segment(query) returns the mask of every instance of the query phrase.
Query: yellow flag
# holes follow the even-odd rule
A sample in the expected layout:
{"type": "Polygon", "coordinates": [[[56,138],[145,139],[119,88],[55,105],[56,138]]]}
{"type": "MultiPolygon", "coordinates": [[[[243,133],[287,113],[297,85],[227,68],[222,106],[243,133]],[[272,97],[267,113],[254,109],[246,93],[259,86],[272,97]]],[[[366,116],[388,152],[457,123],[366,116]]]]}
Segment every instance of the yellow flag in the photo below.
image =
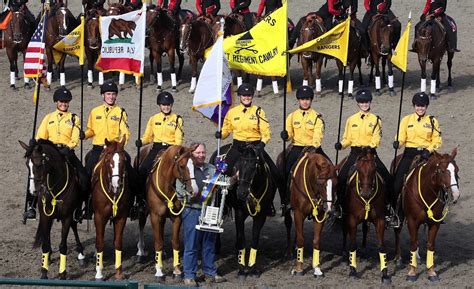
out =
{"type": "Polygon", "coordinates": [[[287,1],[281,7],[265,17],[250,30],[234,36],[230,36],[224,39],[224,52],[230,68],[242,70],[250,73],[267,76],[278,76],[283,77],[286,73],[286,60],[287,56],[283,53],[287,50],[287,1]]]}
{"type": "Polygon", "coordinates": [[[346,66],[347,62],[347,58],[349,42],[350,22],[349,16],[345,21],[337,25],[333,28],[321,36],[305,43],[287,52],[292,54],[300,52],[307,51],[315,52],[323,54],[330,55],[338,59],[346,66]]]}
{"type": "Polygon", "coordinates": [[[391,61],[397,67],[404,72],[408,71],[407,70],[408,52],[409,37],[411,26],[411,20],[409,20],[407,24],[406,28],[399,41],[392,56],[391,61]]]}
{"type": "Polygon", "coordinates": [[[71,55],[77,56],[79,59],[79,64],[82,65],[84,64],[84,18],[85,17],[81,16],[81,22],[79,26],[74,29],[74,30],[61,40],[53,46],[53,54],[55,62],[58,63],[64,53],[71,55]]]}

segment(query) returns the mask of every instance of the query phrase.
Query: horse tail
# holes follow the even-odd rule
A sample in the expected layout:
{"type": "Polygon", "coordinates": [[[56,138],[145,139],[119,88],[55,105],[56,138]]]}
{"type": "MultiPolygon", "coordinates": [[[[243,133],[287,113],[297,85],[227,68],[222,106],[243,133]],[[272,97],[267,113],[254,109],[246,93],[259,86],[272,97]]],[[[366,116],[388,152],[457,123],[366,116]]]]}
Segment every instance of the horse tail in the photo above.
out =
{"type": "Polygon", "coordinates": [[[37,229],[33,246],[34,249],[39,248],[42,244],[44,240],[44,237],[43,233],[41,229],[41,225],[39,224],[37,228],[37,229]]]}

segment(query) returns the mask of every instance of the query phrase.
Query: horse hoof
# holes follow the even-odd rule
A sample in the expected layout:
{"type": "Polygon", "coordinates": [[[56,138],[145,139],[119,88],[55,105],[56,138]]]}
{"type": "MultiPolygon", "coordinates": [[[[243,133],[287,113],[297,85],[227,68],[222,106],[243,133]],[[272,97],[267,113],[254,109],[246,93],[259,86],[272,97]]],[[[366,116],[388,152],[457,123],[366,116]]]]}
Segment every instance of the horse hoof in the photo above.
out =
{"type": "Polygon", "coordinates": [[[182,281],[183,279],[183,273],[179,273],[177,274],[173,273],[173,279],[177,281],[182,281]]]}
{"type": "Polygon", "coordinates": [[[243,270],[239,270],[237,275],[238,275],[239,282],[240,281],[245,281],[247,276],[247,273],[243,270]]]}
{"type": "Polygon", "coordinates": [[[62,280],[66,280],[67,279],[67,275],[66,272],[62,272],[64,273],[59,273],[59,279],[62,280]]]}
{"type": "Polygon", "coordinates": [[[161,92],[162,91],[162,87],[161,86],[157,86],[156,89],[157,92],[161,92]]]}
{"type": "Polygon", "coordinates": [[[258,278],[261,276],[262,272],[259,270],[255,268],[251,269],[248,273],[248,275],[249,277],[258,278]]]}
{"type": "Polygon", "coordinates": [[[376,96],[381,96],[382,94],[380,90],[378,90],[380,89],[376,90],[376,94],[375,92],[376,96]]]}
{"type": "Polygon", "coordinates": [[[146,262],[146,258],[147,257],[143,256],[140,255],[136,257],[136,262],[140,264],[145,264],[146,262]]]}
{"type": "Polygon", "coordinates": [[[188,92],[192,94],[194,94],[195,89],[194,91],[194,89],[189,89],[188,92]]]}
{"type": "Polygon", "coordinates": [[[452,85],[448,85],[447,88],[447,89],[449,92],[453,92],[454,90],[453,86],[452,85]]]}
{"type": "Polygon", "coordinates": [[[399,269],[403,269],[404,267],[404,266],[403,262],[401,258],[400,258],[396,260],[396,268],[399,269]]]}
{"type": "Polygon", "coordinates": [[[157,283],[161,283],[165,282],[165,276],[156,276],[155,280],[157,283]]]}
{"type": "Polygon", "coordinates": [[[260,98],[262,97],[261,91],[256,91],[256,96],[260,98]]]}
{"type": "Polygon", "coordinates": [[[417,281],[417,277],[416,275],[412,276],[413,275],[407,275],[406,277],[406,281],[413,282],[417,281]]]}
{"type": "Polygon", "coordinates": [[[437,98],[436,94],[430,94],[430,99],[432,100],[436,100],[438,97],[437,98]]]}
{"type": "Polygon", "coordinates": [[[351,267],[350,270],[349,277],[353,279],[357,279],[360,277],[358,277],[356,269],[351,267]]]}
{"type": "Polygon", "coordinates": [[[24,89],[29,90],[31,89],[31,85],[29,83],[25,83],[24,85],[24,89]]]}
{"type": "Polygon", "coordinates": [[[171,90],[173,91],[171,92],[177,92],[178,91],[176,87],[177,86],[173,86],[171,90]]]}
{"type": "Polygon", "coordinates": [[[303,276],[304,276],[304,272],[302,271],[296,271],[294,268],[291,272],[291,275],[300,277],[303,276]]]}
{"type": "Polygon", "coordinates": [[[396,96],[396,91],[395,93],[394,89],[390,89],[389,94],[391,97],[396,96]]]}
{"type": "Polygon", "coordinates": [[[92,83],[88,83],[87,86],[89,88],[93,88],[93,84],[92,83]]]}
{"type": "Polygon", "coordinates": [[[428,280],[433,283],[437,283],[441,281],[440,280],[438,276],[436,275],[434,276],[428,276],[428,280]]]}
{"type": "Polygon", "coordinates": [[[9,86],[11,87],[10,88],[13,90],[17,90],[16,86],[13,84],[9,86]]]}
{"type": "Polygon", "coordinates": [[[381,281],[381,283],[386,285],[391,284],[391,277],[389,276],[382,276],[381,281]]]}
{"type": "Polygon", "coordinates": [[[354,99],[354,97],[352,93],[349,93],[348,95],[348,99],[352,99],[350,100],[354,99]]]}

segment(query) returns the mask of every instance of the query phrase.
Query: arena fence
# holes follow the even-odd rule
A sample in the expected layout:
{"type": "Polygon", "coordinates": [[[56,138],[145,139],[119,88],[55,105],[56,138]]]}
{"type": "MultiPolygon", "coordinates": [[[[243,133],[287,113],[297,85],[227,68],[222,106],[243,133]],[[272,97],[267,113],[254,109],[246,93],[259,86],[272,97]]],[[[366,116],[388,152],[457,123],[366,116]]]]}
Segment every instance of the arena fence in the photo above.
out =
{"type": "MultiPolygon", "coordinates": [[[[139,289],[139,281],[128,281],[106,282],[89,281],[77,280],[53,280],[45,279],[47,280],[37,279],[28,279],[6,278],[0,278],[0,285],[13,285],[30,286],[67,287],[84,287],[105,288],[139,289]]],[[[150,287],[150,289],[155,288],[166,288],[164,287],[150,287]]]]}

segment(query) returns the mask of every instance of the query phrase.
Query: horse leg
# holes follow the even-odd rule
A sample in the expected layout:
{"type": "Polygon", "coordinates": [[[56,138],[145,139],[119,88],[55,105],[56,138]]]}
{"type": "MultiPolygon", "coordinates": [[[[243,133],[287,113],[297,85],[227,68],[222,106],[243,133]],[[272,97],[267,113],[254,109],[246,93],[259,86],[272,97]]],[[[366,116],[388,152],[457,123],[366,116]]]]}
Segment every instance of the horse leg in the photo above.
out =
{"type": "Polygon", "coordinates": [[[41,218],[41,215],[36,239],[40,236],[42,249],[42,256],[41,279],[48,279],[48,274],[50,259],[51,249],[50,234],[52,226],[53,220],[46,218],[41,218]]]}
{"type": "Polygon", "coordinates": [[[103,272],[103,259],[104,241],[104,237],[106,222],[106,218],[101,215],[101,214],[96,211],[98,210],[94,210],[94,223],[96,230],[96,272],[95,279],[98,280],[102,280],[104,279],[103,272]]]}
{"type": "Polygon", "coordinates": [[[344,76],[343,66],[342,62],[338,61],[337,60],[338,72],[338,94],[339,96],[343,96],[343,92],[344,76]]]}
{"type": "Polygon", "coordinates": [[[196,55],[192,54],[190,56],[190,61],[192,69],[192,75],[190,87],[188,92],[193,94],[195,90],[197,82],[197,59],[196,55]]]}
{"type": "Polygon", "coordinates": [[[419,227],[419,224],[417,224],[416,220],[412,218],[408,218],[407,221],[407,226],[409,231],[410,237],[410,263],[409,270],[407,275],[406,280],[409,281],[413,282],[417,280],[416,270],[417,268],[417,264],[418,244],[417,235],[419,227]]]}
{"type": "Polygon", "coordinates": [[[386,74],[385,67],[386,69],[387,58],[386,56],[382,56],[381,59],[382,65],[381,63],[382,69],[382,82],[384,86],[387,84],[386,78],[386,74]]]}
{"type": "Polygon", "coordinates": [[[357,65],[359,77],[359,85],[363,85],[364,81],[363,83],[363,76],[361,70],[361,60],[362,59],[358,58],[357,65]]]}
{"type": "Polygon", "coordinates": [[[390,284],[391,282],[391,278],[388,274],[387,263],[387,259],[384,241],[385,224],[385,220],[383,215],[374,222],[378,244],[379,253],[380,265],[381,274],[382,274],[381,278],[381,282],[384,284],[390,284]]]}
{"type": "Polygon", "coordinates": [[[175,70],[175,54],[174,49],[171,49],[168,53],[170,67],[171,75],[172,90],[173,92],[177,92],[177,82],[175,70]]]}
{"type": "Polygon", "coordinates": [[[421,79],[420,88],[420,92],[425,92],[426,90],[426,76],[427,78],[426,69],[426,65],[427,61],[425,60],[420,60],[419,58],[419,62],[421,70],[421,79]]]}
{"type": "Polygon", "coordinates": [[[150,64],[150,70],[151,68],[150,77],[150,82],[154,81],[153,80],[154,75],[155,77],[154,64],[154,58],[152,49],[150,48],[149,58],[150,64]]]}
{"type": "Polygon", "coordinates": [[[89,88],[93,88],[93,67],[95,62],[91,51],[91,53],[87,53],[87,74],[87,82],[88,80],[87,87],[89,88]]]}
{"type": "Polygon", "coordinates": [[[402,227],[402,223],[401,223],[399,228],[394,228],[395,238],[395,257],[394,257],[396,265],[397,268],[400,269],[403,267],[403,261],[401,256],[400,241],[400,235],[402,227]]]}
{"type": "Polygon", "coordinates": [[[238,251],[238,275],[239,279],[246,279],[246,270],[245,272],[246,265],[245,232],[245,224],[244,224],[246,217],[242,209],[236,209],[235,212],[236,239],[236,248],[238,251]]]}
{"type": "Polygon", "coordinates": [[[323,58],[320,56],[316,62],[316,96],[321,96],[322,92],[321,79],[321,71],[323,62],[323,58]]]}
{"type": "Polygon", "coordinates": [[[284,217],[284,221],[286,230],[287,244],[286,252],[285,256],[288,258],[291,256],[293,247],[292,246],[291,237],[292,223],[292,219],[290,210],[287,210],[284,217]]]}
{"type": "Polygon", "coordinates": [[[78,233],[77,226],[77,222],[73,221],[71,224],[71,227],[73,231],[76,244],[76,251],[78,254],[77,258],[80,266],[83,267],[85,267],[85,256],[83,252],[84,250],[84,248],[80,240],[78,233]]]}
{"type": "Polygon", "coordinates": [[[440,64],[441,60],[439,59],[435,61],[433,61],[431,77],[430,90],[430,98],[432,99],[437,99],[436,92],[438,76],[440,71],[440,64]]]}
{"type": "Polygon", "coordinates": [[[139,218],[139,233],[137,247],[138,251],[136,255],[137,255],[137,262],[142,264],[145,262],[146,256],[145,246],[144,235],[144,229],[148,215],[146,214],[141,214],[139,218]]]}
{"type": "Polygon", "coordinates": [[[304,86],[308,86],[309,84],[309,80],[308,82],[309,77],[308,73],[311,73],[311,71],[309,71],[309,62],[305,57],[301,57],[301,63],[303,71],[303,81],[302,85],[304,86]]]}
{"type": "Polygon", "coordinates": [[[394,88],[394,80],[393,69],[393,65],[391,61],[389,59],[388,61],[388,79],[389,95],[391,96],[395,96],[396,94],[394,88]]]}
{"type": "Polygon", "coordinates": [[[252,237],[252,242],[250,250],[248,266],[249,268],[249,275],[255,277],[260,277],[261,273],[261,271],[257,269],[256,262],[257,251],[259,247],[259,239],[261,231],[262,228],[265,223],[266,219],[266,215],[262,213],[259,214],[253,218],[252,237]]]}
{"type": "Polygon", "coordinates": [[[295,266],[292,271],[292,274],[298,276],[303,276],[304,274],[303,270],[304,252],[304,234],[303,230],[304,220],[304,216],[302,212],[297,208],[295,208],[294,213],[294,218],[296,238],[297,256],[295,264],[295,266]]]}
{"type": "Polygon", "coordinates": [[[162,227],[164,227],[164,218],[158,215],[158,211],[157,213],[152,210],[150,212],[150,218],[152,226],[153,232],[154,241],[155,255],[155,267],[156,271],[155,276],[158,282],[164,281],[165,276],[163,273],[163,264],[162,260],[163,250],[162,252],[163,246],[163,240],[162,227]]]}
{"type": "Polygon", "coordinates": [[[60,255],[59,274],[59,278],[62,280],[66,280],[67,270],[66,272],[67,248],[67,240],[70,228],[73,221],[71,216],[67,217],[67,218],[62,220],[61,241],[59,247],[60,255]]]}
{"type": "Polygon", "coordinates": [[[163,79],[162,68],[162,58],[161,54],[157,51],[154,51],[155,56],[154,57],[157,67],[157,86],[156,90],[159,92],[163,91],[162,90],[163,79]]]}
{"type": "Polygon", "coordinates": [[[181,271],[180,266],[179,254],[180,244],[179,235],[182,222],[180,216],[178,216],[172,219],[172,237],[173,259],[173,269],[174,267],[173,273],[174,279],[178,280],[182,279],[183,272],[181,271]]]}
{"type": "Polygon", "coordinates": [[[369,84],[371,84],[374,78],[373,79],[373,75],[374,65],[373,60],[371,60],[371,65],[369,77],[369,84]]]}
{"type": "Polygon", "coordinates": [[[451,73],[452,69],[452,62],[454,55],[454,53],[452,52],[448,52],[447,66],[448,68],[448,89],[452,89],[452,77],[451,73]]]}
{"type": "Polygon", "coordinates": [[[366,258],[369,258],[369,254],[367,252],[367,237],[369,229],[369,225],[367,221],[363,221],[362,224],[362,251],[361,255],[365,255],[366,258]]]}
{"type": "Polygon", "coordinates": [[[357,273],[357,246],[356,239],[357,227],[357,223],[355,219],[352,215],[348,215],[346,218],[346,229],[349,235],[349,243],[350,241],[349,250],[349,262],[350,270],[349,277],[354,278],[358,278],[357,273]]]}
{"type": "MultiPolygon", "coordinates": [[[[24,87],[25,89],[29,89],[31,88],[30,83],[30,79],[26,77],[25,78],[25,74],[23,70],[24,87]]],[[[25,49],[22,53],[23,57],[23,62],[24,64],[26,54],[26,50],[25,49]]]]}
{"type": "Polygon", "coordinates": [[[357,63],[356,61],[352,61],[350,64],[350,74],[348,84],[348,95],[349,99],[353,99],[353,95],[354,77],[354,71],[356,67],[357,63]]]}
{"type": "Polygon", "coordinates": [[[58,65],[60,76],[60,85],[62,86],[66,86],[65,71],[65,63],[66,55],[63,55],[60,60],[58,65]]]}
{"type": "Polygon", "coordinates": [[[324,223],[319,223],[315,217],[314,221],[313,250],[313,258],[312,262],[313,274],[314,277],[324,277],[324,273],[321,271],[320,266],[320,239],[324,223]]]}
{"type": "Polygon", "coordinates": [[[10,88],[14,90],[16,90],[16,85],[15,87],[16,81],[15,72],[16,68],[17,56],[16,50],[15,52],[14,49],[6,49],[7,54],[10,64],[10,88]]]}
{"type": "Polygon", "coordinates": [[[256,91],[256,93],[257,97],[261,97],[261,92],[263,84],[263,80],[262,76],[257,76],[256,91]]]}
{"type": "Polygon", "coordinates": [[[178,49],[176,49],[178,57],[178,66],[177,83],[178,85],[181,84],[182,80],[182,70],[184,63],[185,58],[184,57],[183,53],[180,52],[178,47],[178,49]]]}
{"type": "Polygon", "coordinates": [[[48,64],[47,67],[46,83],[45,87],[48,91],[50,88],[50,86],[52,82],[53,72],[53,67],[54,63],[53,56],[51,49],[46,49],[47,59],[48,64]]]}
{"type": "Polygon", "coordinates": [[[125,79],[125,73],[121,72],[119,72],[119,89],[120,91],[124,89],[125,79]]]}
{"type": "Polygon", "coordinates": [[[114,223],[114,237],[115,259],[115,279],[118,280],[122,280],[123,278],[122,265],[122,249],[123,233],[126,223],[127,219],[126,215],[124,216],[116,219],[114,223]]]}
{"type": "Polygon", "coordinates": [[[429,224],[428,234],[427,247],[427,257],[426,264],[428,276],[428,280],[432,282],[439,282],[439,278],[435,270],[434,261],[434,252],[436,236],[440,226],[440,223],[429,224]]]}
{"type": "Polygon", "coordinates": [[[375,81],[376,95],[380,96],[381,94],[381,90],[380,92],[381,86],[380,68],[380,59],[378,55],[374,57],[374,62],[376,71],[375,76],[375,81]]]}
{"type": "Polygon", "coordinates": [[[276,77],[272,77],[272,87],[274,95],[278,95],[279,93],[278,82],[276,77]]]}

